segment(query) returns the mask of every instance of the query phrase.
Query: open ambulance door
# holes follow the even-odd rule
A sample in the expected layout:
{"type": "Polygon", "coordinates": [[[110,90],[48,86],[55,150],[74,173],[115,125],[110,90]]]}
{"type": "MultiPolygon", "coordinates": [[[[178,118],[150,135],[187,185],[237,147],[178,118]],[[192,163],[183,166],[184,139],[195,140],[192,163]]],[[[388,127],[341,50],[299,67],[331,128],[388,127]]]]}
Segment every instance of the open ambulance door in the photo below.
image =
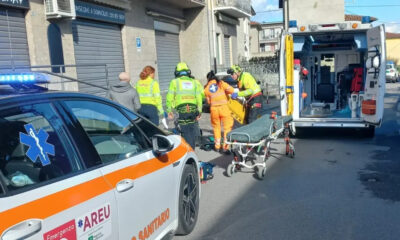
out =
{"type": "Polygon", "coordinates": [[[367,31],[368,56],[366,66],[367,69],[366,74],[366,79],[364,93],[365,91],[364,99],[361,103],[362,117],[364,121],[378,126],[382,123],[384,108],[384,99],[386,79],[385,73],[386,69],[386,58],[385,35],[385,30],[383,25],[381,25],[376,27],[372,28],[367,31]]]}
{"type": "Polygon", "coordinates": [[[291,115],[293,110],[293,63],[294,59],[293,44],[293,36],[283,30],[281,38],[280,63],[279,75],[280,89],[280,95],[281,115],[284,116],[291,115]]]}

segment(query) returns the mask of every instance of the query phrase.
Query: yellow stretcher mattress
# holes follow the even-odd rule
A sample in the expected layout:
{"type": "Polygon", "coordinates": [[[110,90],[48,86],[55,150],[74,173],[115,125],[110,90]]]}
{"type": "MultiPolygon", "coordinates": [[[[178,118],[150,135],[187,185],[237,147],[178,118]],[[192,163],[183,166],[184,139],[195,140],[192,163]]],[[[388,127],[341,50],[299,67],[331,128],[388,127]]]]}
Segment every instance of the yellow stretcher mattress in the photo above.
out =
{"type": "Polygon", "coordinates": [[[232,113],[232,117],[241,124],[246,124],[245,120],[246,114],[246,109],[245,105],[240,102],[240,101],[229,98],[228,102],[228,106],[230,109],[232,113]]]}

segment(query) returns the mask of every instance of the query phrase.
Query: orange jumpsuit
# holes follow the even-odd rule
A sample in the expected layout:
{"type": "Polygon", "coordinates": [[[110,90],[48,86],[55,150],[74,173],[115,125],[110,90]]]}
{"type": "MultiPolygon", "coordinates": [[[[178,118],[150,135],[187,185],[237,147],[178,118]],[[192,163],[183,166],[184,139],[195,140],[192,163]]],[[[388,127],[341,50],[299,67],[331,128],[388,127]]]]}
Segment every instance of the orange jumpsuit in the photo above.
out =
{"type": "Polygon", "coordinates": [[[211,80],[205,87],[205,93],[207,101],[210,105],[211,119],[211,123],[213,127],[215,142],[215,149],[219,150],[221,146],[221,122],[223,123],[224,133],[224,150],[228,150],[228,146],[226,143],[226,136],[231,130],[233,126],[233,120],[228,104],[227,94],[231,94],[235,91],[230,85],[222,81],[221,80],[218,84],[216,80],[211,80]]]}

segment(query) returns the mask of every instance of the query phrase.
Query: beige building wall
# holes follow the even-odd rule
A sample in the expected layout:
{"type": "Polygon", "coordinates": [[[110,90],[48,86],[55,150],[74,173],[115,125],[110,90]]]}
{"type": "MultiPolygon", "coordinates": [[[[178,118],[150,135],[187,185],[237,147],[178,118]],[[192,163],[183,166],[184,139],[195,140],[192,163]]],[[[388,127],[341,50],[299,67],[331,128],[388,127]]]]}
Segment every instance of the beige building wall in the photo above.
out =
{"type": "MultiPolygon", "coordinates": [[[[186,22],[181,24],[180,41],[181,60],[187,62],[191,68],[194,76],[205,83],[206,73],[213,68],[213,53],[211,29],[211,14],[208,7],[182,9],[158,0],[143,0],[119,1],[108,0],[112,6],[122,2],[125,10],[126,24],[121,26],[123,52],[124,56],[125,70],[129,72],[133,82],[137,81],[140,73],[144,66],[150,65],[157,69],[157,58],[154,25],[154,17],[147,15],[146,10],[150,8],[163,11],[177,17],[186,19],[186,22]],[[142,45],[139,51],[136,47],[136,37],[141,38],[142,45]]],[[[64,60],[65,65],[75,65],[75,59],[72,29],[72,20],[68,18],[54,19],[48,20],[45,15],[44,0],[30,0],[30,8],[26,14],[26,25],[31,66],[46,65],[51,65],[47,33],[47,29],[51,22],[58,25],[61,32],[64,60]]],[[[250,37],[246,35],[246,24],[249,24],[249,19],[239,19],[239,24],[235,25],[219,22],[215,17],[215,32],[222,35],[220,47],[224,49],[223,35],[231,36],[230,40],[231,48],[231,63],[238,63],[238,57],[244,57],[250,54],[250,37]]],[[[74,78],[77,78],[76,67],[67,67],[64,75],[74,78]]],[[[77,83],[69,83],[64,86],[64,90],[78,90],[77,83]]],[[[222,52],[222,59],[226,56],[222,52]]],[[[251,26],[247,26],[249,32],[251,26]]],[[[155,77],[158,78],[158,72],[155,77]]]]}
{"type": "Polygon", "coordinates": [[[257,26],[252,26],[250,29],[250,49],[251,55],[256,54],[259,52],[259,31],[257,26]]]}
{"type": "Polygon", "coordinates": [[[206,75],[211,69],[210,54],[211,50],[209,42],[209,28],[208,21],[207,8],[194,8],[184,10],[184,15],[187,22],[185,23],[184,28],[180,35],[180,42],[181,60],[186,62],[191,69],[193,77],[194,76],[203,83],[206,83],[206,75]]]}
{"type": "Polygon", "coordinates": [[[331,23],[344,22],[344,18],[345,14],[344,9],[344,0],[288,0],[289,8],[289,20],[297,20],[298,26],[311,24],[322,23],[331,23]]]}
{"type": "Polygon", "coordinates": [[[125,16],[126,20],[125,24],[122,28],[122,36],[124,59],[126,71],[130,73],[132,83],[134,84],[139,78],[139,74],[146,65],[152,65],[156,70],[156,78],[158,78],[157,67],[157,60],[155,36],[154,25],[154,21],[153,17],[147,15],[145,10],[146,8],[146,0],[136,0],[131,2],[131,11],[126,11],[125,16]],[[137,37],[141,38],[141,47],[139,51],[136,47],[136,39],[137,37]]]}
{"type": "Polygon", "coordinates": [[[390,60],[395,61],[396,65],[399,66],[400,66],[400,38],[395,38],[397,39],[387,39],[386,42],[386,46],[387,60],[390,60]]]}

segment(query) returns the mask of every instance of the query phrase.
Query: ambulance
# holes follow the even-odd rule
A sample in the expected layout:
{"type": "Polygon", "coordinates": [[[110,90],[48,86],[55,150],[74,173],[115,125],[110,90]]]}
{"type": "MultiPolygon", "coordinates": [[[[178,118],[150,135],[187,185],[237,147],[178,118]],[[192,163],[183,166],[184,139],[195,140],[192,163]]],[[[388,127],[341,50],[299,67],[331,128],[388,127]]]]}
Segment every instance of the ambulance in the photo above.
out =
{"type": "Polygon", "coordinates": [[[0,240],[7,240],[123,240],[144,240],[170,238],[175,234],[188,235],[194,228],[198,218],[200,189],[199,168],[199,160],[191,147],[179,136],[162,130],[141,116],[112,101],[96,96],[73,92],[50,91],[45,87],[49,84],[45,75],[34,72],[14,72],[0,75],[0,240]]]}
{"type": "Polygon", "coordinates": [[[373,27],[369,17],[363,17],[361,21],[352,21],[340,23],[324,24],[314,24],[298,26],[296,21],[290,21],[289,30],[282,32],[280,58],[280,86],[281,108],[282,115],[292,115],[296,128],[309,127],[353,128],[362,129],[366,135],[372,137],[376,127],[381,126],[384,108],[386,55],[385,42],[385,30],[383,25],[373,27]]]}

